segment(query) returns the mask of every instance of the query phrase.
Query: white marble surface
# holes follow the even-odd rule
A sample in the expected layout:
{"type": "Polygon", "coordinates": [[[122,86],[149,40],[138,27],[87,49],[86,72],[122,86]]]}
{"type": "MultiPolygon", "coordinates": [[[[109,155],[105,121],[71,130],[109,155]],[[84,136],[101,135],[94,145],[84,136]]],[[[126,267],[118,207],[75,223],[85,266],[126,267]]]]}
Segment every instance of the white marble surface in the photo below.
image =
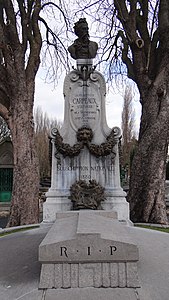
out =
{"type": "MultiPolygon", "coordinates": [[[[121,189],[120,181],[118,143],[121,133],[119,127],[114,127],[114,132],[117,142],[111,154],[106,156],[98,157],[91,154],[85,145],[79,155],[72,158],[68,157],[63,157],[61,153],[56,153],[56,149],[53,135],[52,164],[52,174],[51,187],[46,195],[47,197],[43,212],[43,222],[54,222],[56,212],[69,210],[73,207],[69,198],[71,185],[77,181],[84,180],[88,182],[93,179],[103,187],[105,188],[105,194],[106,200],[102,204],[103,210],[115,210],[118,215],[118,219],[124,221],[129,221],[129,206],[125,199],[126,193],[121,189]]],[[[87,81],[83,81],[77,71],[73,70],[67,75],[65,79],[63,91],[65,99],[65,113],[63,126],[60,131],[64,143],[69,143],[72,147],[77,141],[76,133],[78,129],[84,126],[91,128],[93,133],[93,138],[91,143],[98,145],[102,143],[106,143],[106,139],[112,129],[109,128],[106,121],[105,106],[106,86],[104,78],[101,73],[96,71],[92,72],[87,81]]],[[[79,59],[77,69],[85,63],[79,59]]]]}

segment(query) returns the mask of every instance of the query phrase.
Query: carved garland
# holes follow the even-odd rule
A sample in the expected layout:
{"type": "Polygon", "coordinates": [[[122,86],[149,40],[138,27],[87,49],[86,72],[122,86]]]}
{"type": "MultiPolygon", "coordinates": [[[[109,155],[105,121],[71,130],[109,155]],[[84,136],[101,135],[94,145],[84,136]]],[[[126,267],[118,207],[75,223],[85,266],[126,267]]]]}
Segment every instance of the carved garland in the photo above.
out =
{"type": "Polygon", "coordinates": [[[89,150],[91,154],[95,155],[96,157],[105,156],[106,156],[112,153],[115,155],[114,148],[117,142],[117,138],[115,136],[115,130],[113,129],[108,137],[105,139],[108,141],[99,145],[93,144],[91,142],[93,135],[92,129],[85,127],[83,127],[77,130],[77,138],[78,142],[72,146],[66,143],[63,143],[63,139],[57,129],[56,128],[54,133],[55,139],[55,144],[57,151],[57,152],[61,153],[65,158],[66,156],[73,157],[79,155],[81,151],[84,147],[86,145],[89,150]]]}
{"type": "Polygon", "coordinates": [[[105,200],[104,192],[104,188],[94,180],[90,180],[88,184],[85,180],[79,180],[81,181],[76,181],[70,188],[71,196],[70,194],[69,200],[70,198],[73,204],[73,208],[74,210],[85,209],[91,209],[95,210],[97,209],[101,209],[101,202],[105,200]]]}

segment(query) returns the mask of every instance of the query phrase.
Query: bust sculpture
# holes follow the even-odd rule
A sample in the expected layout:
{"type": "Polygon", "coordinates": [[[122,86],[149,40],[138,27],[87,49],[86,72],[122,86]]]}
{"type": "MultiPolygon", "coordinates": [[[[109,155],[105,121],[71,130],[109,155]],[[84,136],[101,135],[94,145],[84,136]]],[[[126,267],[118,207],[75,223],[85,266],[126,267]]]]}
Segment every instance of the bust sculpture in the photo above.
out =
{"type": "Polygon", "coordinates": [[[98,47],[97,43],[89,40],[88,25],[88,24],[85,18],[80,18],[78,22],[75,23],[74,30],[75,33],[78,37],[71,46],[68,47],[68,51],[69,51],[72,58],[77,59],[91,59],[96,57],[98,47]]]}

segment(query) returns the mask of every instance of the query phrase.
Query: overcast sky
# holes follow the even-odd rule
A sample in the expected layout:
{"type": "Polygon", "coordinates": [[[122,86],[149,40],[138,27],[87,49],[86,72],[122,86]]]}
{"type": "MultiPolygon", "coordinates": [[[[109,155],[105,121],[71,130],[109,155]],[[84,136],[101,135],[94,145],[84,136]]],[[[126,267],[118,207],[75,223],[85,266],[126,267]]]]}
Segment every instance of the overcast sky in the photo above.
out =
{"type": "MultiPolygon", "coordinates": [[[[48,114],[49,118],[56,118],[59,122],[59,120],[63,121],[64,111],[63,83],[65,75],[64,73],[60,80],[58,84],[54,89],[54,85],[46,83],[44,79],[46,73],[44,69],[43,69],[41,65],[36,78],[35,101],[35,107],[40,106],[43,112],[48,114]]],[[[121,128],[121,118],[123,102],[123,96],[124,90],[119,91],[115,91],[107,93],[106,100],[106,112],[107,122],[110,128],[117,126],[121,128]]],[[[135,119],[137,133],[139,130],[140,116],[141,106],[139,102],[139,96],[136,92],[133,102],[133,107],[135,111],[135,119]]],[[[89,25],[90,31],[90,36],[97,42],[95,33],[95,23],[91,22],[89,17],[82,13],[82,15],[76,15],[76,22],[79,17],[86,17],[89,25]]],[[[72,38],[72,42],[76,37],[73,33],[72,38]]],[[[72,64],[75,64],[75,62],[72,58],[72,64]]],[[[56,16],[58,11],[56,9],[55,16],[56,16]]],[[[97,58],[96,56],[94,63],[96,63],[97,58]]],[[[57,26],[59,25],[57,22],[57,26]]],[[[70,37],[71,39],[71,32],[70,37]]],[[[53,21],[56,22],[56,20],[53,21]]]]}
{"type": "MultiPolygon", "coordinates": [[[[41,70],[37,75],[36,79],[35,98],[35,109],[37,106],[41,107],[42,111],[47,113],[50,118],[56,118],[59,122],[59,120],[63,121],[64,111],[63,83],[64,77],[60,79],[58,85],[54,88],[53,84],[45,83],[44,79],[41,78],[41,70]]],[[[111,128],[115,126],[121,127],[121,117],[123,102],[122,92],[112,92],[110,90],[106,97],[106,115],[108,126],[111,128]]],[[[135,119],[137,133],[139,130],[140,116],[141,106],[139,102],[139,96],[136,92],[133,102],[133,107],[135,111],[135,119]]]]}

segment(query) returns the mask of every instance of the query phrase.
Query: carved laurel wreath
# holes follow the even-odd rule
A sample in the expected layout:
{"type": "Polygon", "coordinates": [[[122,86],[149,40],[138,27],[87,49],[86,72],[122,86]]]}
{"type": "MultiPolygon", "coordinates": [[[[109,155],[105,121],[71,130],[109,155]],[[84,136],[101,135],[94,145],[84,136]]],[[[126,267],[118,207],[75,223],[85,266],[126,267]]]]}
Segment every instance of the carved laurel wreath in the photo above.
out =
{"type": "Polygon", "coordinates": [[[76,181],[70,188],[70,190],[71,194],[69,198],[73,203],[73,209],[94,209],[92,210],[100,209],[101,207],[101,202],[105,200],[104,192],[104,188],[94,180],[90,180],[88,184],[85,180],[79,180],[81,181],[76,181]]]}
{"type": "Polygon", "coordinates": [[[56,128],[53,134],[55,137],[55,145],[57,152],[61,153],[64,157],[69,156],[69,157],[73,157],[79,155],[81,151],[84,147],[86,145],[91,154],[95,155],[96,157],[105,156],[106,156],[112,153],[115,155],[114,148],[117,142],[117,138],[115,136],[115,130],[113,129],[110,134],[106,139],[106,142],[99,145],[98,145],[91,143],[92,137],[93,139],[93,133],[91,128],[85,127],[83,127],[77,130],[77,140],[78,142],[72,146],[68,144],[63,142],[63,139],[60,134],[58,130],[56,128]]]}

